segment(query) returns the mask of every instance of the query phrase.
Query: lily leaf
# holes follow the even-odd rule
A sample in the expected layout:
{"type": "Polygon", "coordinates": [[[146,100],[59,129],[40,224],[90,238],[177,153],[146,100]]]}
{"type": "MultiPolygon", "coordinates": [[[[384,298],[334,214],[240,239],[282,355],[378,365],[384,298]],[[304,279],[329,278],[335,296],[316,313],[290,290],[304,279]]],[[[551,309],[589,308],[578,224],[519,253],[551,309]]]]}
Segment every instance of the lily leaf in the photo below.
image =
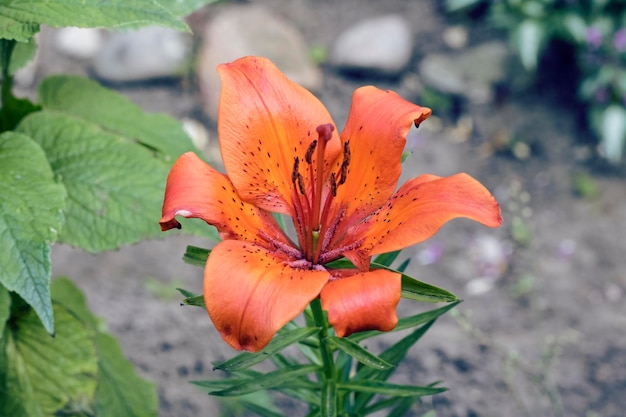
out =
{"type": "Polygon", "coordinates": [[[447,391],[447,388],[440,388],[425,386],[411,386],[401,385],[380,381],[359,380],[361,381],[336,384],[338,389],[350,392],[357,392],[391,396],[398,397],[418,397],[432,395],[447,391]]]}
{"type": "Polygon", "coordinates": [[[52,334],[54,328],[52,308],[49,291],[51,270],[50,257],[50,245],[56,241],[64,220],[62,211],[65,206],[66,191],[64,187],[54,181],[53,173],[42,149],[33,139],[25,135],[6,131],[0,137],[0,248],[0,284],[17,294],[36,311],[47,331],[52,334]]]}
{"type": "Polygon", "coordinates": [[[185,254],[183,256],[183,261],[191,265],[204,267],[206,264],[209,255],[211,251],[208,249],[201,248],[193,246],[187,246],[185,254]]]}
{"type": "Polygon", "coordinates": [[[213,369],[217,369],[230,372],[239,370],[246,369],[265,360],[272,355],[293,344],[301,341],[319,332],[319,329],[314,327],[307,327],[303,328],[297,328],[283,332],[275,336],[272,340],[262,351],[254,353],[244,352],[227,361],[215,365],[213,369]]]}
{"type": "MultiPolygon", "coordinates": [[[[412,316],[399,319],[397,326],[391,331],[395,332],[413,328],[419,326],[436,319],[450,310],[461,302],[461,299],[441,307],[412,316]]],[[[355,342],[359,342],[372,337],[385,334],[384,332],[376,331],[366,331],[353,334],[349,336],[349,339],[355,342]]]]}
{"type": "MultiPolygon", "coordinates": [[[[391,268],[383,264],[375,262],[370,263],[372,268],[382,268],[394,272],[402,274],[402,290],[401,297],[418,301],[431,303],[446,302],[450,302],[458,300],[456,296],[448,291],[420,281],[413,278],[401,272],[407,267],[406,261],[397,269],[391,268]]],[[[336,267],[346,267],[342,265],[336,267]]],[[[334,262],[343,262],[342,260],[334,262]]]]}
{"type": "Polygon", "coordinates": [[[450,302],[458,300],[456,296],[448,291],[420,281],[403,274],[402,277],[402,290],[401,297],[418,301],[431,303],[446,302],[450,302]]]}
{"type": "MultiPolygon", "coordinates": [[[[384,351],[379,356],[390,363],[397,364],[405,357],[411,347],[424,335],[434,322],[433,320],[418,328],[408,335],[384,351]]],[[[396,367],[385,370],[377,370],[367,367],[361,367],[354,376],[351,381],[362,381],[369,380],[386,381],[393,373],[397,369],[396,367]]],[[[374,393],[361,392],[355,399],[355,410],[362,410],[369,402],[374,397],[374,393]]]]}
{"type": "Polygon", "coordinates": [[[374,261],[377,264],[382,265],[386,267],[390,267],[392,263],[396,260],[399,255],[401,251],[402,250],[397,250],[397,251],[385,253],[377,256],[374,261]]]}
{"type": "Polygon", "coordinates": [[[339,349],[352,357],[361,363],[374,369],[383,370],[389,369],[394,367],[394,365],[375,355],[364,348],[357,343],[349,339],[343,338],[339,338],[331,336],[325,339],[332,348],[339,349]]]}
{"type": "Polygon", "coordinates": [[[210,395],[221,396],[238,396],[247,394],[261,390],[265,390],[282,385],[298,377],[318,371],[320,367],[313,365],[296,365],[296,366],[285,368],[270,372],[261,376],[250,378],[229,388],[222,390],[209,392],[210,395]]]}
{"type": "Polygon", "coordinates": [[[181,301],[181,305],[187,305],[201,307],[205,308],[204,298],[203,294],[196,294],[190,291],[180,288],[175,288],[186,298],[181,301]]]}

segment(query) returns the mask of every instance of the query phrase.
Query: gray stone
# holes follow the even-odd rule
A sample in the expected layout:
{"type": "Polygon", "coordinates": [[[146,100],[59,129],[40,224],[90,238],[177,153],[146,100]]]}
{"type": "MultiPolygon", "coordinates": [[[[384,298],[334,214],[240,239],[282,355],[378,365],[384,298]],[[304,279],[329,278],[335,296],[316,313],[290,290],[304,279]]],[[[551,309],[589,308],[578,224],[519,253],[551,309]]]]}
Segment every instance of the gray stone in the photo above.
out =
{"type": "Polygon", "coordinates": [[[322,76],[320,69],[309,60],[308,48],[301,33],[289,22],[277,17],[264,7],[246,5],[248,6],[231,6],[224,9],[208,23],[204,33],[202,45],[199,52],[198,70],[198,80],[203,98],[205,113],[214,120],[217,118],[217,108],[221,83],[215,68],[221,63],[230,62],[244,56],[262,56],[271,60],[287,77],[308,89],[315,90],[321,88],[322,76]]]}
{"type": "Polygon", "coordinates": [[[64,27],[57,30],[55,36],[55,48],[61,53],[72,58],[79,59],[90,59],[96,56],[102,47],[103,41],[103,37],[100,29],[92,28],[64,27]]]}
{"type": "Polygon", "coordinates": [[[159,78],[181,76],[189,64],[191,51],[191,36],[168,28],[158,27],[147,27],[142,29],[134,31],[117,32],[112,34],[94,60],[93,67],[95,74],[102,79],[118,82],[138,81],[159,78]]]}
{"type": "Polygon", "coordinates": [[[413,38],[410,26],[406,19],[398,15],[388,15],[362,21],[350,27],[339,36],[332,48],[329,62],[341,69],[383,75],[395,76],[401,73],[407,66],[411,58],[413,47],[413,38]]]}
{"type": "Polygon", "coordinates": [[[466,97],[475,103],[484,103],[493,100],[493,85],[504,80],[506,76],[506,66],[509,56],[509,51],[504,43],[493,41],[471,48],[459,53],[432,54],[425,57],[419,64],[419,74],[425,84],[447,94],[456,94],[466,97]]]}

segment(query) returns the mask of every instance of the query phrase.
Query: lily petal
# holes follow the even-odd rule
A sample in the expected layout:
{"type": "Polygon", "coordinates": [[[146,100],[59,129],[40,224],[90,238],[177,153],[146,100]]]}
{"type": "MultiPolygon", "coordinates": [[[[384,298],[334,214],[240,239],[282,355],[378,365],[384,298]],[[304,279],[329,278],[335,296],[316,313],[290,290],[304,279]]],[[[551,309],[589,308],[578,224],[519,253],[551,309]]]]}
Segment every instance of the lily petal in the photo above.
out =
{"type": "Polygon", "coordinates": [[[356,239],[365,238],[359,252],[368,255],[372,255],[394,251],[423,241],[431,237],[449,220],[460,217],[469,218],[489,227],[498,227],[502,221],[499,205],[489,191],[479,182],[464,172],[448,177],[439,177],[432,175],[424,175],[406,182],[381,209],[361,224],[349,232],[356,239]]]}
{"type": "Polygon", "coordinates": [[[163,231],[181,227],[175,216],[179,215],[189,218],[199,218],[216,227],[222,239],[237,239],[253,242],[261,242],[268,239],[289,245],[288,240],[275,221],[271,214],[241,200],[227,177],[215,170],[191,151],[180,156],[174,164],[168,176],[160,224],[163,231]],[[259,231],[263,231],[265,239],[259,235],[259,231]]]}
{"type": "MultiPolygon", "coordinates": [[[[246,201],[270,211],[293,215],[292,193],[295,189],[292,180],[295,158],[298,157],[302,165],[307,150],[312,141],[318,139],[316,128],[322,124],[333,123],[330,114],[320,101],[306,89],[288,79],[271,61],[258,57],[245,57],[231,63],[217,66],[222,82],[218,119],[218,130],[222,156],[225,168],[240,196],[246,201]]],[[[341,145],[336,130],[326,146],[326,160],[333,160],[340,153],[341,145]]],[[[308,174],[303,176],[309,190],[312,180],[308,174]]]]}
{"type": "MultiPolygon", "coordinates": [[[[417,125],[430,116],[431,110],[406,101],[394,92],[379,89],[372,86],[358,88],[354,93],[349,116],[341,136],[342,142],[349,142],[350,160],[345,183],[338,187],[336,200],[342,208],[348,206],[344,217],[349,220],[345,226],[354,225],[379,208],[391,197],[396,188],[401,171],[401,159],[406,141],[406,136],[412,124],[417,125]]],[[[344,158],[340,156],[335,164],[336,170],[340,168],[344,158]]]]}
{"type": "Polygon", "coordinates": [[[235,349],[254,351],[258,351],[267,345],[277,331],[301,312],[317,296],[330,277],[328,271],[309,270],[290,266],[288,257],[275,252],[271,252],[260,246],[240,241],[229,240],[219,243],[212,251],[207,261],[204,282],[204,298],[208,313],[224,340],[235,349]]]}
{"type": "Polygon", "coordinates": [[[359,331],[371,330],[390,331],[396,326],[398,319],[396,313],[396,307],[401,297],[401,274],[381,269],[364,272],[349,272],[349,276],[333,280],[324,287],[320,295],[323,309],[327,311],[329,323],[333,326],[338,337],[343,337],[359,331]]]}

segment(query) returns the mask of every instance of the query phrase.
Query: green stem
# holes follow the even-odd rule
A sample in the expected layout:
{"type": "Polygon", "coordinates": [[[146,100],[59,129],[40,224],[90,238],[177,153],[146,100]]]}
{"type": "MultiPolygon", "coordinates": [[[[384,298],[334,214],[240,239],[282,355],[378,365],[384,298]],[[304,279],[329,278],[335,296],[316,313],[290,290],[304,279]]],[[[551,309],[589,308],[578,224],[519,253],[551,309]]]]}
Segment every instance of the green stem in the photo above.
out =
{"type": "Polygon", "coordinates": [[[316,326],[320,328],[319,336],[321,358],[323,367],[322,380],[320,412],[321,417],[337,417],[337,388],[336,386],[337,372],[331,349],[326,342],[328,335],[328,323],[325,318],[319,299],[315,299],[310,304],[316,326]]]}

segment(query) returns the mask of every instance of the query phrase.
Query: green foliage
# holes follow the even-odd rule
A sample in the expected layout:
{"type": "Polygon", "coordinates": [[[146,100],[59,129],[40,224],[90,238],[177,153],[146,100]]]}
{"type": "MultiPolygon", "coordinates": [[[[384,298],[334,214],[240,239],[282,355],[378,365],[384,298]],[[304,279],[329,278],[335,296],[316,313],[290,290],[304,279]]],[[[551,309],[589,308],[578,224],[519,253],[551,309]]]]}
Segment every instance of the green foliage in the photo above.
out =
{"type": "Polygon", "coordinates": [[[619,0],[590,1],[586,0],[561,1],[557,0],[505,0],[501,1],[483,0],[446,0],[447,11],[471,13],[485,7],[490,22],[495,26],[506,29],[524,67],[530,71],[536,71],[542,58],[556,40],[570,45],[574,55],[572,59],[577,63],[580,78],[578,82],[578,95],[582,104],[587,108],[588,123],[600,140],[600,153],[612,163],[618,163],[622,160],[626,139],[626,112],[624,108],[626,101],[626,2],[619,0]]]}
{"type": "Polygon", "coordinates": [[[49,291],[50,263],[50,245],[56,241],[63,224],[66,193],[64,187],[54,181],[53,174],[42,148],[30,137],[20,133],[4,132],[0,137],[0,245],[3,249],[0,253],[0,282],[5,288],[18,294],[36,311],[48,332],[53,332],[53,317],[49,291]]]}
{"type": "MultiPolygon", "coordinates": [[[[0,0],[0,75],[1,79],[0,136],[0,251],[0,415],[16,417],[82,416],[112,417],[116,416],[145,417],[156,416],[158,405],[155,386],[136,375],[131,364],[123,356],[116,340],[104,331],[102,322],[90,313],[85,304],[83,295],[66,279],[50,282],[51,267],[50,248],[58,240],[96,253],[159,235],[158,219],[165,180],[171,164],[181,153],[196,150],[178,122],[164,115],[148,115],[127,99],[88,80],[66,76],[52,76],[41,83],[38,103],[15,97],[12,92],[14,72],[32,59],[36,48],[33,38],[42,24],[59,26],[134,28],[150,24],[158,24],[185,31],[190,30],[181,18],[211,0],[0,0]]],[[[192,225],[185,230],[210,238],[217,235],[192,225]]]]}
{"type": "MultiPolygon", "coordinates": [[[[338,338],[332,335],[321,336],[325,331],[320,326],[300,327],[292,323],[285,326],[266,348],[256,353],[244,352],[227,361],[214,365],[215,369],[227,372],[227,378],[192,382],[201,389],[214,396],[242,396],[267,390],[276,391],[307,404],[313,415],[333,416],[368,415],[383,410],[389,410],[390,415],[400,416],[423,397],[440,393],[447,389],[433,385],[415,386],[398,385],[388,381],[408,352],[438,318],[460,302],[456,302],[400,320],[394,332],[409,329],[413,331],[378,355],[365,348],[359,342],[384,334],[377,331],[355,333],[347,338],[338,338]],[[337,379],[327,380],[323,376],[327,371],[323,362],[322,344],[333,356],[338,368],[333,373],[337,379]],[[281,352],[294,344],[311,361],[312,365],[302,365],[295,359],[281,352]],[[266,373],[250,369],[267,359],[271,359],[277,369],[266,373]]],[[[266,397],[262,396],[264,403],[256,403],[254,397],[242,397],[243,406],[258,415],[272,417],[280,415],[273,406],[269,408],[265,401],[266,397]]],[[[311,303],[313,310],[316,303],[311,303]]]]}
{"type": "Polygon", "coordinates": [[[67,279],[57,279],[52,284],[53,307],[57,330],[53,338],[41,326],[35,312],[18,299],[13,298],[13,313],[0,339],[0,415],[16,417],[45,417],[61,415],[111,417],[123,416],[134,417],[152,417],[157,415],[157,405],[156,386],[138,377],[129,361],[125,359],[116,340],[104,331],[102,322],[89,312],[82,293],[67,279]]]}
{"type": "MultiPolygon", "coordinates": [[[[107,1],[95,0],[21,0],[17,2],[10,0],[0,0],[0,27],[2,28],[1,37],[26,43],[39,29],[39,24],[44,24],[54,27],[75,26],[80,27],[89,27],[134,28],[151,24],[156,24],[170,27],[179,30],[188,30],[186,24],[180,20],[181,12],[189,12],[189,7],[177,6],[171,9],[177,2],[173,1],[135,0],[111,0],[107,1]]],[[[186,2],[193,6],[197,6],[200,1],[186,2]]]]}

